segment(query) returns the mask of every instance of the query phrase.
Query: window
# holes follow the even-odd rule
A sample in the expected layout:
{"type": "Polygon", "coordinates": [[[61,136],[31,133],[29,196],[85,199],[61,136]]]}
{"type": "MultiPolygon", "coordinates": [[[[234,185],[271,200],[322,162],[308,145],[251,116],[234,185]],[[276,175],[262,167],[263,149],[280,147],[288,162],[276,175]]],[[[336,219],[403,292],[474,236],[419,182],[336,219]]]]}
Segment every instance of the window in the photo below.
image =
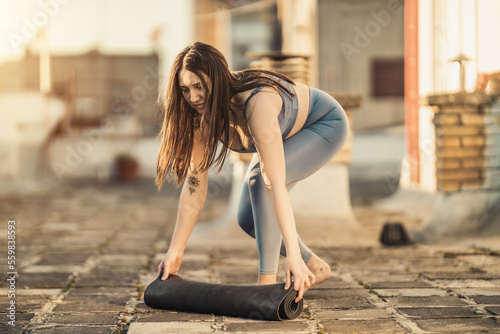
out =
{"type": "Polygon", "coordinates": [[[372,62],[372,97],[404,97],[404,58],[398,59],[374,59],[372,62]]]}

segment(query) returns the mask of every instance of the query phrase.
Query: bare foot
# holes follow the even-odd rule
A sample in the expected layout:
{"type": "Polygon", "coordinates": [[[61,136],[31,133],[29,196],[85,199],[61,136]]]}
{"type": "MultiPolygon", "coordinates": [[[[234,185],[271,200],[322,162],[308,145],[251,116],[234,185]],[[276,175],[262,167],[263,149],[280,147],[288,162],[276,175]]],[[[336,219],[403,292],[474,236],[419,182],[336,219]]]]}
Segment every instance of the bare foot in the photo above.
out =
{"type": "Polygon", "coordinates": [[[275,284],[277,280],[277,274],[259,274],[257,283],[258,285],[275,284]]]}
{"type": "Polygon", "coordinates": [[[330,278],[331,273],[331,269],[329,265],[323,260],[315,254],[313,252],[313,254],[310,260],[308,261],[307,266],[313,273],[316,277],[314,285],[319,284],[325,281],[329,278],[330,278]]]}

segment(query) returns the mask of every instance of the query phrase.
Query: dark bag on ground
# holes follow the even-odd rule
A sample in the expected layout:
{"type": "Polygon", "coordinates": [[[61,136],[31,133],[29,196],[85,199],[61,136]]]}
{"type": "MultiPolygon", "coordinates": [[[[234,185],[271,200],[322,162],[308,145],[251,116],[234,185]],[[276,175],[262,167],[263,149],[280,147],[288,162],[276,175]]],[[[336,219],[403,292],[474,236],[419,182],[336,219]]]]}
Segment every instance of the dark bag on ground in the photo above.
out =
{"type": "Polygon", "coordinates": [[[408,234],[403,224],[399,222],[388,222],[384,224],[382,231],[380,235],[380,241],[383,245],[388,246],[404,246],[413,244],[413,243],[408,234]]]}

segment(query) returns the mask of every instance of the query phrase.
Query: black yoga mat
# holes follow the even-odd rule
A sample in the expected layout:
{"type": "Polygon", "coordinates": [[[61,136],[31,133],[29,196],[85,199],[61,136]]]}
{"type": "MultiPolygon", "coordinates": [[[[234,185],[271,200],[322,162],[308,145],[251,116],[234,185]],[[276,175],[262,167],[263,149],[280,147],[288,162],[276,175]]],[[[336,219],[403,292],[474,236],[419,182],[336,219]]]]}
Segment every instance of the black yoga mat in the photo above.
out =
{"type": "Polygon", "coordinates": [[[250,286],[213,284],[193,281],[171,274],[166,281],[162,281],[160,276],[148,286],[144,294],[144,300],[146,305],[152,308],[231,316],[264,320],[284,320],[295,319],[301,314],[303,306],[303,299],[296,303],[294,301],[298,293],[291,286],[288,290],[284,289],[285,283],[268,285],[254,285],[250,286]]]}

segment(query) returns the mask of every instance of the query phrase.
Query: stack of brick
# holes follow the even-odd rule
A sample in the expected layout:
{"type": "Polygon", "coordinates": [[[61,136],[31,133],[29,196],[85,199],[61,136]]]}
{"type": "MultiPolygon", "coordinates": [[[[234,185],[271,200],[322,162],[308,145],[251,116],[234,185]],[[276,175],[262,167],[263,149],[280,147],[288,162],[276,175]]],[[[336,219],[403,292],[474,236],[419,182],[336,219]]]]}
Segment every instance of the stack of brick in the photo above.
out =
{"type": "Polygon", "coordinates": [[[459,93],[429,96],[429,104],[436,109],[434,118],[436,147],[436,171],[437,189],[446,192],[455,192],[468,189],[500,189],[500,122],[498,106],[494,106],[495,96],[475,93],[459,93]]]}
{"type": "Polygon", "coordinates": [[[264,69],[284,74],[298,82],[306,84],[310,84],[310,73],[309,69],[310,57],[309,55],[275,52],[270,52],[268,53],[247,53],[246,56],[250,58],[260,58],[259,60],[255,60],[250,63],[250,68],[264,69]]]}

